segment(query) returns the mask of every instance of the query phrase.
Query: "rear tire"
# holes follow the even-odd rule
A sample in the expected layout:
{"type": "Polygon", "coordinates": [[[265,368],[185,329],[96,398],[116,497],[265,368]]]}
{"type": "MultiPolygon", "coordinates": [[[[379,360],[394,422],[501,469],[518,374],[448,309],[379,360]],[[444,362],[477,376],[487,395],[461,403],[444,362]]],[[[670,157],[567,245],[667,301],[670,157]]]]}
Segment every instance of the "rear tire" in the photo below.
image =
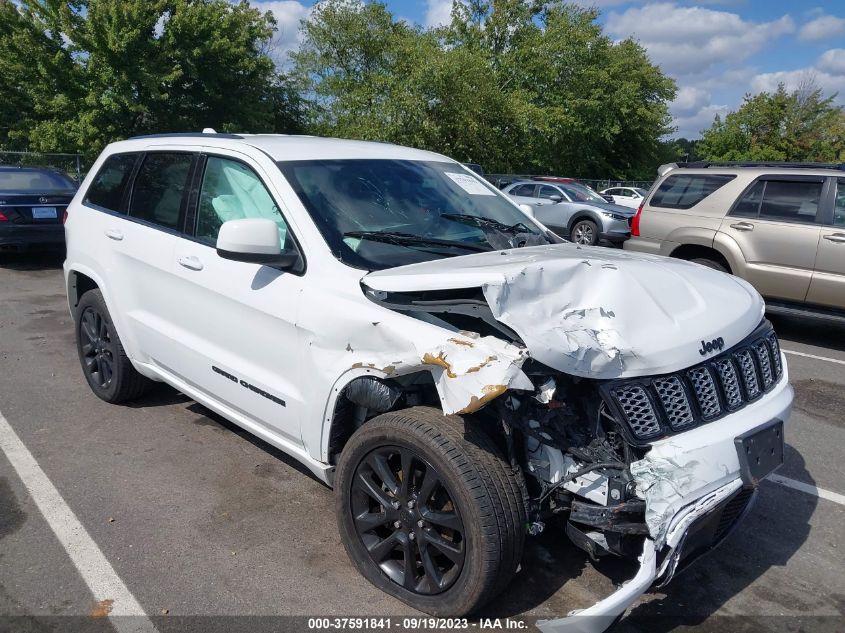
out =
{"type": "Polygon", "coordinates": [[[705,258],[696,258],[688,260],[690,261],[712,269],[717,270],[724,273],[730,273],[730,271],[721,263],[711,259],[705,258]]]}
{"type": "Polygon", "coordinates": [[[355,432],[341,453],[335,481],[337,518],[343,543],[356,569],[375,586],[419,610],[433,615],[457,617],[474,612],[508,585],[521,560],[527,520],[522,479],[511,468],[489,436],[480,429],[476,421],[455,416],[445,416],[438,410],[424,406],[379,415],[355,432]],[[427,486],[430,476],[435,483],[427,486]]]}
{"type": "Polygon", "coordinates": [[[135,370],[123,347],[100,290],[94,289],[85,292],[79,301],[74,314],[77,349],[84,376],[94,394],[108,403],[119,403],[134,399],[142,394],[154,383],[135,370]]]}
{"type": "Polygon", "coordinates": [[[572,227],[570,231],[570,239],[575,243],[581,245],[593,246],[597,244],[599,240],[599,234],[597,224],[591,220],[582,219],[576,222],[572,227]]]}

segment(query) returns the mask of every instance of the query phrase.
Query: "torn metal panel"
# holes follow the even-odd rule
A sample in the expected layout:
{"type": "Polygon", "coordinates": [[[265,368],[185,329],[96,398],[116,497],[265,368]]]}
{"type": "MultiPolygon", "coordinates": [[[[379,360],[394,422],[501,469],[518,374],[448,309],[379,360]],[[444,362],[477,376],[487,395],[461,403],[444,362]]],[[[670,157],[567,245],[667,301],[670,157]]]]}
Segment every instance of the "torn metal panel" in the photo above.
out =
{"type": "Polygon", "coordinates": [[[527,357],[526,350],[492,337],[480,337],[472,340],[464,337],[451,337],[433,349],[423,352],[420,358],[421,363],[432,371],[445,413],[472,413],[509,389],[533,389],[533,384],[521,370],[521,366],[527,357]]]}
{"type": "Polygon", "coordinates": [[[689,367],[701,361],[701,341],[721,337],[728,348],[741,341],[762,319],[764,304],[758,293],[745,282],[685,261],[600,248],[561,244],[491,252],[420,263],[369,273],[362,281],[370,289],[393,294],[480,287],[494,319],[514,331],[525,344],[531,357],[553,368],[568,374],[599,379],[666,373],[689,367]]]}

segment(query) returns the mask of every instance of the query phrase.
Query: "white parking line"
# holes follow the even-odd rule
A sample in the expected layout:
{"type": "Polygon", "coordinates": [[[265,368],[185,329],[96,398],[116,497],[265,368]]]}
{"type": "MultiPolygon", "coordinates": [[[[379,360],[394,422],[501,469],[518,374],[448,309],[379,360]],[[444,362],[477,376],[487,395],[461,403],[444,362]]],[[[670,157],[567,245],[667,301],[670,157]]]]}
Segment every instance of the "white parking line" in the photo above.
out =
{"type": "Polygon", "coordinates": [[[146,615],[139,603],[123,582],[26,447],[0,411],[0,446],[47,522],[64,548],[98,603],[97,612],[103,615],[108,615],[113,626],[120,633],[157,633],[157,629],[146,615]],[[113,616],[136,616],[132,617],[117,617],[113,616]]]}
{"type": "Polygon", "coordinates": [[[840,494],[823,489],[817,487],[809,484],[775,474],[768,475],[767,479],[773,482],[814,496],[832,501],[837,504],[845,506],[845,495],[840,494]]]}
{"type": "Polygon", "coordinates": [[[819,360],[825,361],[837,364],[845,365],[845,360],[837,359],[821,356],[806,353],[797,351],[782,349],[785,354],[787,354],[819,360]]]}

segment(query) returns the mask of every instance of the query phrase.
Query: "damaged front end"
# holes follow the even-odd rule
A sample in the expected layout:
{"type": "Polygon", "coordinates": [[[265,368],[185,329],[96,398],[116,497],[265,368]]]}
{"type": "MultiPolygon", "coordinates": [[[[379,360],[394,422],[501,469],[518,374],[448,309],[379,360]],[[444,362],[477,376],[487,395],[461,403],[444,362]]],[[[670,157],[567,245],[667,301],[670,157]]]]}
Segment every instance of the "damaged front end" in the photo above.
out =
{"type": "MultiPolygon", "coordinates": [[[[673,350],[668,361],[650,357],[617,302],[583,301],[585,281],[619,274],[614,262],[596,263],[570,262],[565,279],[542,265],[526,265],[471,287],[398,289],[389,277],[376,289],[365,279],[365,293],[372,302],[455,333],[442,346],[421,355],[421,364],[431,367],[444,412],[478,416],[494,430],[514,467],[523,471],[528,499],[529,534],[539,534],[554,516],[565,522],[565,535],[592,558],[616,556],[640,560],[639,573],[610,597],[570,618],[537,623],[543,631],[604,629],[650,586],[665,584],[681,568],[722,541],[752,505],[758,481],[783,460],[783,427],[793,399],[784,361],[771,325],[762,318],[762,303],[743,287],[733,298],[733,326],[725,350],[702,360],[703,353],[673,350]],[[553,287],[580,277],[580,293],[553,292],[553,287]]],[[[682,311],[689,322],[670,315],[669,306],[658,306],[665,328],[681,331],[705,311],[694,292],[682,311]]],[[[655,311],[654,302],[640,308],[644,314],[655,311]]],[[[619,276],[611,284],[621,291],[619,276]]],[[[485,276],[474,269],[473,278],[485,276]]]]}

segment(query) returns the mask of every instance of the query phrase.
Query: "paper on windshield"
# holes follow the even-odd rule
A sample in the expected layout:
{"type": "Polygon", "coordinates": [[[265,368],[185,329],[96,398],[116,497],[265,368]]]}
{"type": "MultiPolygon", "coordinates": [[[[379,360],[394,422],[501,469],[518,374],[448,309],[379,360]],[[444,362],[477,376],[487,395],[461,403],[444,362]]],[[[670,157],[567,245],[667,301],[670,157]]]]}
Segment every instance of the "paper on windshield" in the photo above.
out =
{"type": "Polygon", "coordinates": [[[472,195],[482,195],[493,196],[495,194],[482,184],[478,179],[468,174],[448,172],[444,172],[447,177],[448,177],[465,191],[472,195]]]}

